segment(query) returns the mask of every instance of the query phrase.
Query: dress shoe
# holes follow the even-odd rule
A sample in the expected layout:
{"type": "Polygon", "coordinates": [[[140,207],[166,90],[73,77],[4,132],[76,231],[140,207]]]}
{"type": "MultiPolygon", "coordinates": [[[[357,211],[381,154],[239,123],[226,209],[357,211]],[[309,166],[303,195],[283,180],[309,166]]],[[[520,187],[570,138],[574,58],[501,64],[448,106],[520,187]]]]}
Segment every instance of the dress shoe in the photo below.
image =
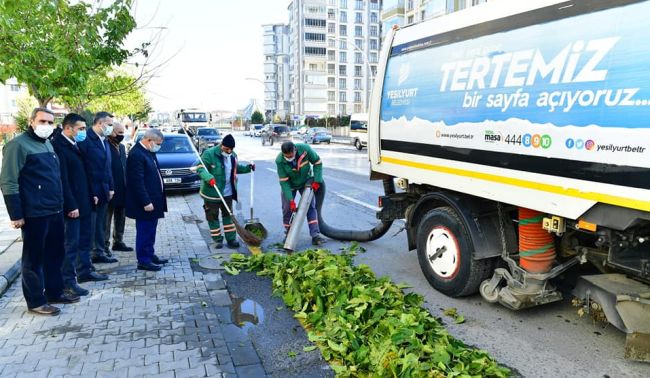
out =
{"type": "Polygon", "coordinates": [[[236,240],[230,240],[232,241],[227,241],[227,246],[232,249],[238,248],[240,245],[240,243],[236,240]]]}
{"type": "Polygon", "coordinates": [[[324,244],[325,242],[325,240],[319,233],[312,238],[312,245],[318,246],[324,244]]]}
{"type": "Polygon", "coordinates": [[[144,264],[138,263],[137,268],[138,270],[155,271],[160,271],[162,268],[159,266],[152,263],[148,263],[144,264]]]}
{"type": "Polygon", "coordinates": [[[108,280],[108,276],[94,271],[93,271],[88,274],[89,275],[79,276],[78,278],[78,282],[80,283],[92,281],[101,281],[108,280]]]}
{"type": "Polygon", "coordinates": [[[73,295],[64,292],[62,295],[57,298],[48,298],[48,303],[53,304],[67,304],[76,303],[80,301],[80,297],[77,295],[73,295]]]}
{"type": "Polygon", "coordinates": [[[221,241],[216,241],[214,247],[217,249],[222,249],[223,247],[223,242],[221,241]]]}
{"type": "Polygon", "coordinates": [[[66,285],[65,289],[64,289],[66,293],[78,296],[85,296],[89,294],[89,291],[81,287],[75,283],[71,283],[73,284],[66,285]]]}
{"type": "Polygon", "coordinates": [[[35,313],[35,314],[44,315],[55,316],[59,314],[61,310],[57,307],[47,304],[34,308],[32,308],[28,309],[28,312],[35,313]]]}
{"type": "Polygon", "coordinates": [[[112,249],[114,251],[131,252],[135,250],[131,247],[130,247],[123,243],[114,243],[112,249]]]}
{"type": "Polygon", "coordinates": [[[164,258],[160,258],[159,256],[155,255],[152,258],[152,263],[160,265],[165,264],[169,262],[169,260],[164,258]]]}
{"type": "Polygon", "coordinates": [[[92,263],[113,263],[118,262],[118,260],[114,258],[102,255],[98,256],[93,256],[92,259],[92,263]]]}

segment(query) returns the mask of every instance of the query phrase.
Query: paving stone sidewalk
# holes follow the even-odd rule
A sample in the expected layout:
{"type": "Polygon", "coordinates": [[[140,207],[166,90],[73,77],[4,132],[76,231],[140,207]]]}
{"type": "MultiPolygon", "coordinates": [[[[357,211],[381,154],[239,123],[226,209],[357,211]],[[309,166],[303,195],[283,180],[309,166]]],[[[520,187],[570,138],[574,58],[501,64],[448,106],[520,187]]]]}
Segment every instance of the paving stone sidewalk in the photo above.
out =
{"type": "MultiPolygon", "coordinates": [[[[159,272],[136,271],[135,253],[117,253],[120,263],[97,266],[111,277],[108,281],[81,284],[92,292],[77,304],[63,305],[61,314],[56,317],[35,316],[27,312],[21,289],[19,278],[0,299],[0,377],[39,377],[80,376],[138,377],[142,376],[171,377],[235,376],[248,377],[266,376],[256,351],[247,334],[232,323],[230,310],[231,298],[218,271],[195,271],[196,262],[212,255],[191,216],[191,211],[183,196],[168,197],[170,211],[159,224],[156,245],[157,254],[172,260],[159,272]]],[[[134,223],[128,219],[125,240],[130,246],[134,244],[134,223]]]]}
{"type": "MultiPolygon", "coordinates": [[[[20,230],[12,228],[3,197],[0,192],[0,296],[4,292],[9,285],[13,282],[19,273],[20,267],[20,260],[22,252],[22,243],[20,239],[21,234],[20,230]]],[[[2,160],[2,146],[0,146],[0,163],[2,160]]]]}

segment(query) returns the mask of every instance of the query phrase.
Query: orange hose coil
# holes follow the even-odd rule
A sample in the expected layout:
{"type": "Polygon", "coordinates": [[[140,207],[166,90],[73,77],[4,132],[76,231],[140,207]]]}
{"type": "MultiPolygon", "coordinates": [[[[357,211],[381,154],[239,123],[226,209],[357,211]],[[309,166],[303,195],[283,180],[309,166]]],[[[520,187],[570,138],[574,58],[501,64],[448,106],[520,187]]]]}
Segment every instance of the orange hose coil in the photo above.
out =
{"type": "Polygon", "coordinates": [[[519,246],[520,264],[522,268],[532,273],[545,273],[551,270],[554,261],[556,256],[554,240],[554,236],[542,228],[543,218],[543,213],[534,210],[523,208],[519,208],[519,246]]]}

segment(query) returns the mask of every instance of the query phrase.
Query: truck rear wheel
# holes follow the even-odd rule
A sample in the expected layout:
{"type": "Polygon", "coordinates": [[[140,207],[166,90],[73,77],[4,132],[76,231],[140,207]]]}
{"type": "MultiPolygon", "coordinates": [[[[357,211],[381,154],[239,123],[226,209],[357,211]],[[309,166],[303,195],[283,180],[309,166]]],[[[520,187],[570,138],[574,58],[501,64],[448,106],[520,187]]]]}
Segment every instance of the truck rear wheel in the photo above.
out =
{"type": "Polygon", "coordinates": [[[472,240],[464,223],[451,207],[441,207],[429,211],[424,215],[419,223],[417,233],[417,250],[419,263],[422,271],[429,283],[437,290],[451,297],[459,297],[476,293],[481,282],[491,275],[493,268],[493,259],[477,260],[473,259],[474,252],[472,240]]]}

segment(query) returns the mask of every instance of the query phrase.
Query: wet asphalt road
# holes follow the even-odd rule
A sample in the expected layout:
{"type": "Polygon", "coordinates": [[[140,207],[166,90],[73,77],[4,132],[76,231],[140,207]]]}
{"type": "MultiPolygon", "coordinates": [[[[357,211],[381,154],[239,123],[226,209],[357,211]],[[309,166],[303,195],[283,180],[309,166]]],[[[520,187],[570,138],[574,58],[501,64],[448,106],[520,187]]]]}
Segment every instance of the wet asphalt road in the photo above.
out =
{"type": "MultiPolygon", "coordinates": [[[[579,317],[567,298],[560,302],[517,312],[486,302],[478,295],[457,299],[448,298],[431,288],[420,270],[415,251],[407,251],[405,233],[401,230],[402,222],[396,222],[385,236],[376,241],[364,244],[367,252],[357,257],[356,262],[368,264],[378,276],[389,275],[394,282],[403,282],[412,286],[412,290],[424,296],[427,307],[434,316],[445,319],[443,310],[453,306],[466,318],[465,324],[455,324],[450,320],[446,323],[451,334],[471,345],[487,350],[501,363],[513,369],[516,374],[528,377],[650,377],[650,364],[631,362],[623,359],[624,334],[613,327],[594,324],[588,319],[579,317]]],[[[256,325],[246,327],[243,331],[249,333],[268,374],[280,377],[308,377],[333,375],[317,352],[302,352],[302,346],[309,345],[304,332],[278,298],[271,297],[271,280],[247,274],[234,277],[225,275],[230,292],[240,297],[257,302],[264,312],[264,319],[256,325]],[[289,357],[289,352],[295,352],[297,357],[289,357]]],[[[314,147],[323,160],[328,191],[324,208],[324,218],[332,226],[345,229],[366,229],[374,226],[377,198],[382,192],[381,183],[368,181],[367,150],[358,151],[351,146],[333,144],[314,147]]],[[[283,238],[279,188],[274,161],[279,151],[279,145],[261,147],[261,139],[235,134],[237,142],[236,150],[241,161],[254,160],[257,166],[255,174],[255,214],[270,232],[263,246],[267,250],[272,250],[283,238]]],[[[239,175],[240,221],[249,218],[249,198],[250,176],[239,175]]],[[[197,194],[185,194],[196,214],[202,219],[202,201],[197,194]]],[[[310,248],[310,239],[305,225],[297,249],[310,248]]],[[[324,247],[336,252],[344,244],[331,240],[324,247]]],[[[207,222],[199,224],[207,238],[207,222]]]]}

